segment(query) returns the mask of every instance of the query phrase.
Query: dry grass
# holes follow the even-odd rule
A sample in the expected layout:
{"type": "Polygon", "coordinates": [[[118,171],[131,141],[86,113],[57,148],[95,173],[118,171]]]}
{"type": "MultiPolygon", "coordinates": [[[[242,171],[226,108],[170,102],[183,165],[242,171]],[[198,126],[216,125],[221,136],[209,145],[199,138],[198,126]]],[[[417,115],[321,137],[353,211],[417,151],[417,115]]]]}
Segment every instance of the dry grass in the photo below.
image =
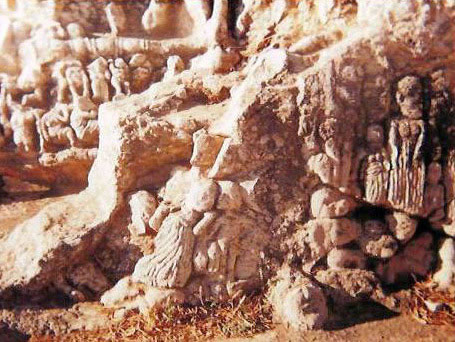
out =
{"type": "Polygon", "coordinates": [[[30,341],[35,342],[67,342],[84,341],[88,342],[115,341],[198,341],[236,337],[249,337],[272,329],[272,319],[271,308],[262,296],[257,295],[250,297],[244,297],[239,300],[223,304],[207,304],[200,306],[178,306],[170,305],[166,309],[152,312],[147,316],[136,313],[129,313],[124,319],[105,330],[93,332],[78,332],[63,336],[49,337],[32,337],[30,341]]]}
{"type": "Polygon", "coordinates": [[[439,291],[431,281],[422,282],[416,283],[412,290],[412,294],[410,300],[409,310],[413,317],[421,323],[435,325],[445,325],[455,327],[455,289],[451,289],[446,291],[439,291]],[[438,310],[430,310],[427,304],[428,302],[439,304],[438,310]]]}

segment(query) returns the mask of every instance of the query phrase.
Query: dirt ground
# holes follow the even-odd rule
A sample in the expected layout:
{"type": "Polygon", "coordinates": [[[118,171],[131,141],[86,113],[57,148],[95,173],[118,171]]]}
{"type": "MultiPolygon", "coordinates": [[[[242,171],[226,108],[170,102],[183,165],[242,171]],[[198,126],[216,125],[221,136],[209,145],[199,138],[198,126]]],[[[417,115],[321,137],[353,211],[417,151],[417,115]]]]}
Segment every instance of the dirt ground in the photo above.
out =
{"type": "MultiPolygon", "coordinates": [[[[310,332],[300,335],[291,333],[281,326],[272,326],[272,330],[247,339],[229,339],[221,340],[217,337],[216,341],[352,341],[399,341],[407,342],[428,341],[455,342],[455,327],[439,326],[431,326],[420,323],[408,315],[397,315],[375,305],[365,305],[360,308],[354,307],[348,312],[343,313],[333,319],[328,325],[327,330],[310,332]]],[[[0,342],[28,340],[28,336],[18,331],[33,333],[35,324],[37,331],[42,327],[59,326],[59,319],[68,331],[74,330],[68,325],[71,320],[78,323],[81,329],[89,327],[93,328],[97,327],[102,328],[109,314],[102,315],[102,309],[93,309],[97,306],[93,304],[83,304],[82,307],[52,310],[26,310],[22,311],[14,310],[0,310],[0,342]],[[93,324],[89,324],[88,320],[94,319],[93,324]],[[14,331],[7,327],[15,326],[14,331]]],[[[8,188],[11,193],[8,198],[0,198],[0,239],[4,238],[15,226],[38,212],[42,207],[59,199],[62,195],[51,194],[41,187],[31,188],[9,183],[8,188]]],[[[75,332],[51,338],[35,337],[32,341],[85,341],[84,337],[75,332]]],[[[151,336],[151,340],[160,340],[160,336],[151,336]]]]}

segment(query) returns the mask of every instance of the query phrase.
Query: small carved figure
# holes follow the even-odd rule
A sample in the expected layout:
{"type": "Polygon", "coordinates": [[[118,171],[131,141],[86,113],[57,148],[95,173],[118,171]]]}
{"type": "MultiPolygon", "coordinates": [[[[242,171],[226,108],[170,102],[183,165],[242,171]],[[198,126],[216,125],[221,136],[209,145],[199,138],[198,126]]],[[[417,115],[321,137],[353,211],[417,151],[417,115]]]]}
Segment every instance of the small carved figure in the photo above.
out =
{"type": "Polygon", "coordinates": [[[13,134],[10,121],[10,113],[8,105],[8,102],[11,102],[11,96],[7,94],[6,86],[3,83],[0,88],[0,148],[8,144],[13,134]]]}
{"type": "Polygon", "coordinates": [[[56,81],[57,85],[57,102],[62,103],[68,103],[69,101],[69,87],[68,82],[65,75],[65,70],[67,65],[66,63],[61,61],[55,64],[54,69],[52,74],[52,78],[56,81]]]}
{"type": "Polygon", "coordinates": [[[387,160],[382,153],[377,153],[368,156],[366,162],[364,178],[365,196],[366,201],[372,204],[379,205],[383,205],[387,203],[387,197],[389,170],[389,164],[387,160]]]}
{"type": "Polygon", "coordinates": [[[339,121],[333,118],[329,118],[319,126],[319,134],[323,142],[325,154],[328,159],[329,169],[331,174],[329,183],[333,184],[343,190],[348,188],[350,182],[351,176],[350,177],[352,162],[352,138],[346,130],[342,128],[339,121]]]}
{"type": "Polygon", "coordinates": [[[11,127],[13,131],[13,140],[19,151],[24,152],[32,152],[36,151],[36,121],[42,111],[35,109],[27,110],[24,106],[15,103],[11,103],[10,106],[11,114],[11,127]]]}
{"type": "Polygon", "coordinates": [[[128,65],[126,63],[122,58],[118,58],[114,60],[109,60],[109,69],[111,73],[111,83],[114,88],[115,92],[115,96],[130,95],[130,80],[129,82],[130,77],[128,65]]]}
{"type": "Polygon", "coordinates": [[[87,68],[91,82],[91,87],[93,95],[92,100],[97,103],[104,103],[110,101],[109,90],[109,86],[108,81],[110,81],[111,77],[109,70],[109,66],[107,61],[103,57],[99,57],[87,67],[87,68]]]}
{"type": "Polygon", "coordinates": [[[145,54],[135,54],[130,60],[129,65],[131,72],[131,88],[133,92],[137,93],[141,92],[147,88],[151,81],[152,75],[152,65],[145,54]]]}
{"type": "Polygon", "coordinates": [[[425,165],[423,155],[423,143],[426,130],[425,124],[422,119],[423,113],[422,88],[419,78],[409,76],[399,81],[396,98],[403,118],[392,120],[389,135],[389,145],[391,152],[391,166],[389,184],[388,200],[394,208],[403,210],[410,214],[420,215],[422,211],[424,199],[425,175],[425,165]]]}
{"type": "Polygon", "coordinates": [[[453,106],[452,97],[449,89],[450,85],[446,72],[443,68],[434,72],[430,76],[430,82],[431,88],[430,97],[429,120],[429,137],[430,143],[428,147],[433,161],[440,161],[443,153],[442,148],[441,137],[447,147],[455,145],[448,133],[448,128],[454,123],[453,112],[453,106]]]}
{"type": "Polygon", "coordinates": [[[52,110],[44,114],[39,121],[39,130],[41,138],[41,152],[49,152],[51,147],[54,145],[66,145],[75,146],[77,143],[76,135],[70,125],[70,117],[72,108],[70,105],[62,104],[57,104],[52,110]]]}
{"type": "Polygon", "coordinates": [[[49,79],[47,73],[43,70],[43,66],[41,64],[36,66],[26,66],[22,71],[17,81],[18,87],[22,93],[32,93],[30,94],[25,94],[22,99],[21,104],[28,107],[40,107],[44,105],[46,101],[46,87],[48,83],[49,79]]]}
{"type": "Polygon", "coordinates": [[[82,65],[79,61],[75,61],[68,65],[65,71],[65,76],[72,96],[72,100],[75,101],[80,97],[90,97],[90,84],[89,79],[85,71],[82,66],[82,65]]]}
{"type": "Polygon", "coordinates": [[[97,120],[98,116],[97,106],[88,98],[80,97],[76,102],[73,110],[70,117],[70,123],[79,141],[80,142],[87,146],[94,146],[98,143],[99,129],[97,120]]]}
{"type": "Polygon", "coordinates": [[[185,68],[185,64],[180,56],[170,56],[167,61],[167,70],[164,76],[164,79],[167,79],[173,77],[178,74],[182,72],[185,68]]]}
{"type": "Polygon", "coordinates": [[[361,175],[364,185],[365,192],[364,197],[370,203],[378,205],[383,205],[387,203],[387,195],[389,171],[389,163],[384,154],[383,148],[384,140],[384,133],[381,125],[374,124],[369,126],[367,130],[367,149],[370,153],[363,162],[362,173],[361,175]]]}
{"type": "Polygon", "coordinates": [[[112,34],[115,36],[125,31],[127,24],[127,18],[122,4],[115,2],[111,2],[106,6],[105,10],[107,18],[108,23],[112,34]]]}

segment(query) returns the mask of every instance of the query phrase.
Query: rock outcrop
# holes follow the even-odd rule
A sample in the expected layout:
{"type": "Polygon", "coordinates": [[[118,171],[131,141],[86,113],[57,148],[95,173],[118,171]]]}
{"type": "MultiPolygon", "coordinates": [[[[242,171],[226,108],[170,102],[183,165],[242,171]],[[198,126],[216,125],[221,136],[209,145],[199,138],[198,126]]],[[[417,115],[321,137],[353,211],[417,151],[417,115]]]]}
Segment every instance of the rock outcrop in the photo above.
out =
{"type": "MultiPolygon", "coordinates": [[[[455,93],[455,3],[449,0],[349,1],[214,1],[192,0],[165,2],[152,0],[88,6],[76,1],[52,10],[53,17],[30,23],[23,8],[0,23],[0,174],[61,187],[88,184],[82,192],[43,209],[38,215],[16,227],[0,244],[0,295],[6,299],[14,297],[39,298],[61,291],[77,302],[98,296],[105,305],[144,311],[164,303],[199,303],[204,300],[224,301],[269,285],[271,300],[278,318],[297,330],[321,328],[328,316],[327,297],[341,305],[352,300],[376,299],[382,283],[390,285],[429,274],[436,257],[435,233],[455,237],[455,93]],[[74,16],[65,6],[79,10],[81,16],[74,16]]],[[[441,264],[435,280],[443,287],[454,285],[453,239],[446,237],[440,252],[441,264]]]]}

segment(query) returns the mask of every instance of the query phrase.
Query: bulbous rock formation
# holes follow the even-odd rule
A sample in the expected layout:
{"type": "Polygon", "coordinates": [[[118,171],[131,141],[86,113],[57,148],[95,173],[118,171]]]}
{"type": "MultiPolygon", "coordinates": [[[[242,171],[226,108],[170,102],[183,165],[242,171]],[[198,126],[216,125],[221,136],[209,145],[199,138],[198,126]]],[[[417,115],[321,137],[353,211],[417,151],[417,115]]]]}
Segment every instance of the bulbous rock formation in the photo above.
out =
{"type": "MultiPolygon", "coordinates": [[[[15,15],[0,14],[0,174],[61,187],[72,185],[87,186],[84,191],[49,206],[18,226],[0,244],[0,295],[4,298],[41,298],[59,291],[76,301],[98,298],[107,306],[145,311],[168,301],[198,304],[204,300],[224,301],[255,290],[270,287],[270,298],[278,319],[298,330],[321,328],[328,316],[327,299],[332,298],[335,303],[381,298],[381,284],[394,284],[431,273],[439,234],[455,237],[455,68],[455,4],[453,0],[343,1],[192,1],[151,1],[89,5],[74,1],[41,14],[40,20],[31,23],[26,16],[34,8],[9,8],[15,15]]],[[[446,237],[439,253],[441,261],[436,280],[442,288],[454,285],[453,239],[446,237]]]]}

